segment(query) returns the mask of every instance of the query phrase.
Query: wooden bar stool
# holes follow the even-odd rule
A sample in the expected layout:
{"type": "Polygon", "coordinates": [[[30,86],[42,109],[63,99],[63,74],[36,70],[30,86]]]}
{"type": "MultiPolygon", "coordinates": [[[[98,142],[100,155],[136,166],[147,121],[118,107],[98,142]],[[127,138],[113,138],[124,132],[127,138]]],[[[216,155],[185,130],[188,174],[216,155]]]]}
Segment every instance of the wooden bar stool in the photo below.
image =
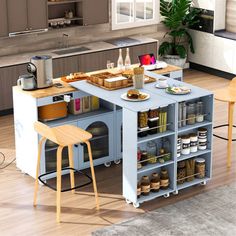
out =
{"type": "Polygon", "coordinates": [[[226,126],[228,126],[228,138],[225,138],[218,135],[213,135],[224,140],[226,140],[228,141],[227,148],[227,167],[231,167],[231,159],[232,145],[232,141],[236,141],[236,139],[232,139],[232,135],[233,127],[236,127],[233,123],[234,106],[236,101],[236,76],[230,83],[228,87],[226,88],[219,89],[214,92],[215,98],[217,100],[224,102],[228,102],[228,124],[218,125],[220,126],[216,126],[213,128],[218,128],[226,126]]]}
{"type": "Polygon", "coordinates": [[[80,143],[84,143],[87,145],[89,157],[93,185],[95,196],[96,204],[96,208],[99,209],[99,205],[97,189],[93,163],[91,148],[89,140],[92,138],[92,134],[77,127],[70,125],[65,125],[51,128],[44,124],[40,122],[35,122],[34,127],[35,129],[42,137],[39,142],[37,166],[36,171],[35,187],[34,196],[34,200],[33,204],[36,206],[38,186],[38,180],[42,147],[43,143],[48,139],[59,145],[57,151],[57,189],[56,187],[57,195],[57,222],[60,222],[61,204],[61,180],[62,158],[62,151],[64,147],[68,146],[69,156],[70,175],[71,187],[73,193],[75,192],[74,187],[75,189],[74,172],[73,149],[73,145],[80,143]]]}

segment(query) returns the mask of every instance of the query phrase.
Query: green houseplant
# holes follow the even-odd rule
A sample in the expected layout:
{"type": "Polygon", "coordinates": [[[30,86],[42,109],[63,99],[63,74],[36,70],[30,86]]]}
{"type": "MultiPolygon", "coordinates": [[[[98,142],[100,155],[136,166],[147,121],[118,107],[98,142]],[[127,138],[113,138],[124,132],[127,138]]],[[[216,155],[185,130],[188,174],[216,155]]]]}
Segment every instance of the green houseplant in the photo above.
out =
{"type": "Polygon", "coordinates": [[[160,0],[160,13],[163,18],[163,24],[167,27],[168,31],[164,36],[165,39],[169,35],[169,40],[162,42],[159,48],[159,54],[163,59],[165,61],[170,64],[174,64],[183,67],[185,63],[187,54],[188,46],[193,54],[194,52],[194,48],[192,38],[187,29],[192,26],[198,23],[198,19],[197,17],[200,12],[201,11],[195,8],[191,8],[191,0],[160,0]]]}

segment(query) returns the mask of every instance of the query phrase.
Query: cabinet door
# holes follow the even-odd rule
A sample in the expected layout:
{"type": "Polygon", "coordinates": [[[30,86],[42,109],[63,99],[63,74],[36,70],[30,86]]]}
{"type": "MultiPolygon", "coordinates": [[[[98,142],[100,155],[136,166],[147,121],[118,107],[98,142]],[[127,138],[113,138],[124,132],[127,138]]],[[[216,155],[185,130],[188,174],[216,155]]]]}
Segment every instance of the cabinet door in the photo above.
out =
{"type": "Polygon", "coordinates": [[[9,35],[8,34],[7,16],[7,0],[0,0],[0,37],[5,36],[9,35]]]}
{"type": "Polygon", "coordinates": [[[108,4],[108,0],[98,0],[100,1],[94,0],[87,0],[83,1],[83,24],[86,25],[91,25],[104,23],[108,23],[109,21],[109,13],[108,15],[109,9],[108,4]]]}
{"type": "Polygon", "coordinates": [[[13,66],[0,68],[0,92],[1,90],[0,97],[0,110],[5,110],[14,108],[13,107],[12,88],[12,86],[15,86],[20,75],[25,74],[27,73],[26,64],[22,64],[22,65],[13,66]]]}
{"type": "Polygon", "coordinates": [[[8,25],[9,31],[10,33],[23,31],[28,30],[27,21],[27,0],[7,0],[7,7],[8,21],[8,25]]]}
{"type": "Polygon", "coordinates": [[[47,0],[28,0],[28,26],[29,30],[42,29],[44,29],[48,27],[47,21],[48,23],[47,8],[47,0]]]}

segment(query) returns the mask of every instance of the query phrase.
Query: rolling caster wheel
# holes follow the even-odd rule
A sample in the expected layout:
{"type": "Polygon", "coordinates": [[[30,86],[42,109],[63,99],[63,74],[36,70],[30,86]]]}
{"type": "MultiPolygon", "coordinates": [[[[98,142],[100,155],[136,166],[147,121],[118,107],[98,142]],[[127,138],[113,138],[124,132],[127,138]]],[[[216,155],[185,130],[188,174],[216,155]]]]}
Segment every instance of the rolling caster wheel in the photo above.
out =
{"type": "Polygon", "coordinates": [[[199,184],[203,186],[206,185],[206,181],[204,181],[199,184]]]}
{"type": "Polygon", "coordinates": [[[171,195],[168,193],[164,195],[164,198],[167,198],[171,195]]]}
{"type": "Polygon", "coordinates": [[[106,167],[110,167],[111,166],[111,162],[105,162],[104,165],[106,167]]]}
{"type": "Polygon", "coordinates": [[[177,190],[173,192],[174,195],[178,195],[178,190],[177,190]]]}
{"type": "Polygon", "coordinates": [[[133,203],[129,200],[127,199],[126,199],[126,203],[129,204],[133,203]]]}
{"type": "Polygon", "coordinates": [[[139,208],[140,204],[139,206],[139,203],[133,203],[133,205],[135,208],[139,208]]]}
{"type": "Polygon", "coordinates": [[[117,165],[119,165],[121,163],[121,159],[117,159],[113,161],[115,162],[114,163],[117,165]]]}

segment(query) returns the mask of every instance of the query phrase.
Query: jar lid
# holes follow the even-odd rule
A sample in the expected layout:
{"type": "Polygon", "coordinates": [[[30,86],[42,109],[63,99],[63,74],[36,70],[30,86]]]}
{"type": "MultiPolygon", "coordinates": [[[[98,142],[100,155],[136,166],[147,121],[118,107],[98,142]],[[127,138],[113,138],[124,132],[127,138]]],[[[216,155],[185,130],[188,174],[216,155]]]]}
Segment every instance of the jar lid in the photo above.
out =
{"type": "Polygon", "coordinates": [[[155,172],[155,173],[152,174],[152,177],[158,177],[159,175],[159,174],[155,172]]]}
{"type": "Polygon", "coordinates": [[[149,177],[147,176],[142,176],[142,179],[145,180],[149,180],[149,177]]]}
{"type": "Polygon", "coordinates": [[[198,131],[205,131],[203,132],[207,131],[207,128],[201,128],[203,127],[199,128],[198,127],[198,131]]]}
{"type": "Polygon", "coordinates": [[[189,139],[191,137],[188,135],[183,135],[182,134],[181,139],[189,139]]]}
{"type": "Polygon", "coordinates": [[[195,133],[190,133],[189,136],[192,137],[196,137],[199,136],[195,133]]]}
{"type": "Polygon", "coordinates": [[[195,160],[194,158],[195,162],[200,163],[205,163],[205,159],[203,158],[195,158],[195,160]]]}

